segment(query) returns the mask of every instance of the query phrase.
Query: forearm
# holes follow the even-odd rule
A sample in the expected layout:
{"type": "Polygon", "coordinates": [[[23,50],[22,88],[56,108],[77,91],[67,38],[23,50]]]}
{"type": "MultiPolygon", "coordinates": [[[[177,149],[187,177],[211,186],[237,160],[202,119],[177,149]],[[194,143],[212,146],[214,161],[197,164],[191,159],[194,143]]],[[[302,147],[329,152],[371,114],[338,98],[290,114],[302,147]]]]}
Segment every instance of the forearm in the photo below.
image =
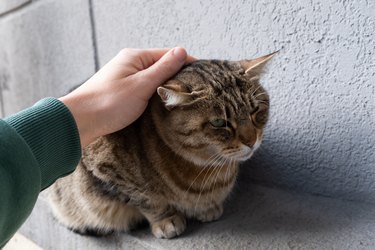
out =
{"type": "Polygon", "coordinates": [[[81,149],[77,130],[74,119],[64,104],[55,99],[49,98],[39,102],[34,106],[12,116],[0,121],[0,195],[1,199],[0,206],[0,248],[6,243],[24,221],[31,212],[40,191],[50,185],[58,178],[72,172],[80,159],[81,149]]]}
{"type": "Polygon", "coordinates": [[[80,140],[75,121],[70,112],[64,104],[58,100],[53,98],[47,98],[40,101],[33,106],[3,120],[12,127],[30,148],[36,159],[40,168],[42,181],[41,186],[45,188],[50,185],[58,178],[74,170],[80,158],[80,140]]]}
{"type": "Polygon", "coordinates": [[[76,122],[79,135],[80,139],[81,147],[83,148],[93,141],[97,136],[95,132],[96,128],[100,126],[97,121],[99,115],[100,103],[94,102],[93,101],[94,98],[86,93],[81,94],[79,93],[77,94],[73,93],[58,99],[69,109],[73,116],[76,122]]]}

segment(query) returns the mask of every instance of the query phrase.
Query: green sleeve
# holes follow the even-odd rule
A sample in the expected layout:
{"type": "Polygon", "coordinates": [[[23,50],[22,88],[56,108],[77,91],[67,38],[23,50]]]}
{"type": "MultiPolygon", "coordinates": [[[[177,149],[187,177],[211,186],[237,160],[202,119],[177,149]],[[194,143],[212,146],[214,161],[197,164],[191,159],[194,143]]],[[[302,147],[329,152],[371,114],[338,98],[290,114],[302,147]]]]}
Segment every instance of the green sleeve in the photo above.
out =
{"type": "Polygon", "coordinates": [[[30,214],[40,191],[52,184],[56,179],[73,172],[81,156],[81,149],[78,131],[75,121],[69,110],[63,103],[56,99],[52,98],[47,98],[40,101],[33,106],[3,120],[0,119],[0,249],[9,240],[30,214]]]}

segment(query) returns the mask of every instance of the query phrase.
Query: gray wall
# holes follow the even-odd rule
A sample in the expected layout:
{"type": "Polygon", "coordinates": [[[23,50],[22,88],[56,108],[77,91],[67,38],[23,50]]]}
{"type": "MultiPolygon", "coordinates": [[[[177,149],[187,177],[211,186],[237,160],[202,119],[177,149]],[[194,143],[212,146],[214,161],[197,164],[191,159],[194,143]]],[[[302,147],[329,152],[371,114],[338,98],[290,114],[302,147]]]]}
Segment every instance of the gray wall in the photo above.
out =
{"type": "Polygon", "coordinates": [[[46,95],[58,96],[84,80],[124,47],[171,47],[177,45],[185,46],[190,53],[200,58],[237,59],[256,57],[280,49],[279,55],[271,62],[263,79],[264,85],[270,93],[272,104],[271,117],[263,146],[253,159],[242,168],[242,176],[270,185],[274,185],[327,196],[375,202],[375,62],[374,58],[375,2],[363,0],[354,1],[314,0],[293,1],[289,0],[214,1],[118,0],[107,1],[99,0],[47,0],[25,1],[0,0],[0,42],[0,104],[3,115],[9,114],[27,106],[46,95]]]}
{"type": "Polygon", "coordinates": [[[59,96],[65,93],[72,87],[82,82],[95,72],[89,6],[88,1],[67,0],[61,1],[26,1],[0,0],[0,10],[7,9],[0,17],[0,81],[1,93],[0,98],[2,105],[3,115],[7,115],[33,104],[37,100],[46,96],[59,96]],[[14,6],[17,1],[26,3],[20,7],[14,6]]]}

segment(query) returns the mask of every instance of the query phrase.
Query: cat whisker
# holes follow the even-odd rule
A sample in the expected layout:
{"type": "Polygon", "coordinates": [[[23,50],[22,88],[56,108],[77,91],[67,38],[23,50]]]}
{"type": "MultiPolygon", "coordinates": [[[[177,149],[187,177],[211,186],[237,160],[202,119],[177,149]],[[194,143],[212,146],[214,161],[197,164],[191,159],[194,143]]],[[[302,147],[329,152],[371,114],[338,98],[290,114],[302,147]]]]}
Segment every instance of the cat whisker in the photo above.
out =
{"type": "Polygon", "coordinates": [[[229,162],[224,176],[224,182],[228,181],[227,180],[229,171],[232,169],[232,158],[229,158],[229,162]]]}
{"type": "Polygon", "coordinates": [[[250,97],[253,97],[251,98],[255,99],[254,96],[254,95],[261,87],[262,86],[258,86],[255,90],[251,92],[250,97]]]}
{"type": "MultiPolygon", "coordinates": [[[[200,197],[201,197],[201,194],[203,190],[204,189],[200,188],[200,192],[198,198],[195,203],[194,209],[194,213],[192,214],[196,215],[196,212],[200,197]]],[[[208,172],[208,170],[203,178],[203,181],[205,181],[206,176],[208,172]]]]}
{"type": "MultiPolygon", "coordinates": [[[[217,165],[215,166],[214,167],[212,163],[211,166],[213,166],[212,171],[208,171],[206,173],[204,177],[203,178],[203,182],[201,186],[199,195],[197,200],[196,203],[194,210],[194,214],[196,213],[196,209],[198,205],[200,198],[205,187],[207,183],[210,178],[210,177],[215,171],[218,166],[220,166],[221,161],[223,161],[223,158],[219,157],[218,159],[219,161],[217,165]],[[210,174],[208,176],[206,175],[210,172],[210,174]],[[207,177],[207,179],[205,178],[207,177]]],[[[217,161],[216,159],[214,163],[217,161]]]]}
{"type": "Polygon", "coordinates": [[[228,180],[227,179],[227,177],[230,167],[231,169],[232,162],[232,158],[229,158],[229,162],[226,172],[224,176],[224,181],[228,180]]]}
{"type": "Polygon", "coordinates": [[[214,177],[213,181],[211,181],[211,187],[209,187],[209,191],[211,190],[213,194],[215,184],[216,182],[216,178],[220,172],[222,168],[225,164],[227,160],[226,158],[222,158],[218,165],[214,167],[214,169],[208,177],[204,184],[203,191],[207,183],[209,183],[209,181],[211,178],[211,176],[214,177]],[[211,188],[212,186],[212,190],[211,188]]]}
{"type": "Polygon", "coordinates": [[[216,161],[216,159],[220,157],[220,153],[217,153],[213,155],[207,160],[207,163],[203,166],[201,170],[190,185],[186,191],[185,191],[184,195],[185,197],[187,193],[190,189],[197,179],[206,168],[207,165],[214,161],[216,161]]]}
{"type": "MultiPolygon", "coordinates": [[[[211,200],[213,200],[213,196],[214,190],[216,183],[216,178],[217,178],[219,173],[220,173],[222,166],[221,166],[217,168],[214,175],[213,174],[214,178],[214,179],[212,183],[211,182],[211,187],[213,187],[208,189],[211,190],[211,200]]],[[[225,161],[227,160],[222,160],[225,161]]]]}
{"type": "MultiPolygon", "coordinates": [[[[212,186],[211,200],[214,201],[214,191],[216,186],[217,180],[220,174],[221,169],[226,165],[229,160],[230,162],[230,159],[225,159],[225,161],[223,163],[220,168],[218,168],[214,181],[213,185],[212,186]]],[[[228,168],[227,169],[228,171],[228,168]]]]}
{"type": "MultiPolygon", "coordinates": [[[[215,162],[212,163],[211,166],[213,170],[210,173],[210,174],[206,180],[205,177],[201,186],[203,185],[203,190],[205,186],[210,177],[217,167],[220,166],[220,165],[223,160],[223,158],[219,157],[215,160],[215,162]],[[216,163],[218,160],[218,163],[214,165],[214,163],[216,163]]],[[[209,172],[208,170],[206,174],[209,172]]]]}
{"type": "Polygon", "coordinates": [[[230,159],[229,165],[226,172],[224,179],[225,180],[227,180],[229,172],[229,169],[232,168],[232,165],[234,162],[232,157],[228,158],[230,159]]]}

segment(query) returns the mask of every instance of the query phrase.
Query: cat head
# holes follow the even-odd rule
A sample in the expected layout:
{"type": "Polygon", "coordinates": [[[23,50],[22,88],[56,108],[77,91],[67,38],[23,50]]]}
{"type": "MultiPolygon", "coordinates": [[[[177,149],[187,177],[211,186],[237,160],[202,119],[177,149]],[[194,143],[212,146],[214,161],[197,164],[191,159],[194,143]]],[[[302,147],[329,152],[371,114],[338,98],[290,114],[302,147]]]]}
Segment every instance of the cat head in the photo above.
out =
{"type": "Polygon", "coordinates": [[[160,104],[158,111],[153,113],[157,129],[166,144],[180,156],[199,165],[205,165],[212,161],[238,162],[247,160],[260,145],[263,134],[263,130],[268,118],[269,108],[269,97],[266,91],[259,83],[259,78],[266,62],[272,58],[275,53],[252,60],[232,61],[208,60],[198,60],[186,66],[173,78],[157,89],[160,104]]]}

